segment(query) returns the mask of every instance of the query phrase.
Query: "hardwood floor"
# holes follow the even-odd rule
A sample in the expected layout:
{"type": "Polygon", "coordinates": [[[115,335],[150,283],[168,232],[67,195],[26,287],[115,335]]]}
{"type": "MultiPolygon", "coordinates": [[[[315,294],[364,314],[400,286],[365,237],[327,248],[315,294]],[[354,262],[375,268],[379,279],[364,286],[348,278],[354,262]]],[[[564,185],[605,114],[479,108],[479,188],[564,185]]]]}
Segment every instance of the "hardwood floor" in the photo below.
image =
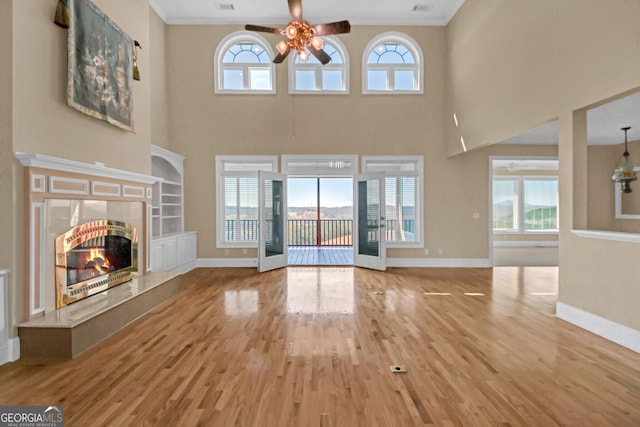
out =
{"type": "Polygon", "coordinates": [[[0,366],[0,405],[64,405],[66,426],[130,425],[189,426],[393,426],[431,425],[640,426],[640,355],[554,318],[558,269],[548,267],[477,269],[391,269],[385,273],[349,267],[291,267],[258,275],[254,269],[197,269],[186,275],[184,288],[176,297],[72,361],[18,362],[0,366]],[[408,373],[392,373],[388,365],[404,365],[408,373]]]}

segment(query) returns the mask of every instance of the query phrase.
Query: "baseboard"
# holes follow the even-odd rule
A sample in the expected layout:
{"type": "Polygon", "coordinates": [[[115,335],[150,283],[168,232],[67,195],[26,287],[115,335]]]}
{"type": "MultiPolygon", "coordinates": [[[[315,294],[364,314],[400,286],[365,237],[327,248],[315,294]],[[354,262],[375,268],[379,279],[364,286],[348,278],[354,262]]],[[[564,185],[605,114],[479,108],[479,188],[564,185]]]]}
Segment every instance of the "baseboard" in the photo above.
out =
{"type": "Polygon", "coordinates": [[[558,266],[559,262],[559,251],[558,247],[514,247],[494,246],[493,251],[493,266],[558,266]]]}
{"type": "Polygon", "coordinates": [[[484,268],[491,267],[491,263],[489,259],[479,258],[387,258],[387,267],[442,267],[465,268],[484,268]]]}
{"type": "Polygon", "coordinates": [[[493,240],[493,247],[497,247],[522,248],[520,247],[536,248],[559,247],[558,241],[513,241],[493,240]]]}
{"type": "Polygon", "coordinates": [[[197,261],[197,267],[202,268],[234,267],[257,267],[257,258],[208,258],[204,259],[200,258],[197,261]]]}
{"type": "Polygon", "coordinates": [[[558,301],[556,305],[556,317],[566,321],[602,337],[634,351],[640,353],[640,331],[631,328],[601,317],[591,313],[558,301]]]}
{"type": "MultiPolygon", "coordinates": [[[[446,267],[469,268],[482,268],[491,267],[490,259],[461,258],[387,258],[387,267],[446,267]]],[[[197,259],[197,267],[202,268],[237,267],[257,267],[257,259],[253,258],[207,258],[207,259],[197,259]]]]}
{"type": "Polygon", "coordinates": [[[14,338],[10,339],[4,344],[0,346],[0,365],[8,363],[13,362],[19,359],[20,355],[20,350],[19,337],[14,338]]]}

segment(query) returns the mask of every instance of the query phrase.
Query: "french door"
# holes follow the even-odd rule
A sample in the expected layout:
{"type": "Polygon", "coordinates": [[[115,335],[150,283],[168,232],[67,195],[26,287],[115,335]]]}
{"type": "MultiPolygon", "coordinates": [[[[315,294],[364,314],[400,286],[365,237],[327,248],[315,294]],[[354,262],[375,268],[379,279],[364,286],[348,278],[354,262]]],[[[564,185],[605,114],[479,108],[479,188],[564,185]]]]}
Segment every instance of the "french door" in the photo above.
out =
{"type": "Polygon", "coordinates": [[[258,175],[259,179],[259,229],[258,271],[262,272],[284,267],[288,264],[287,241],[287,219],[286,196],[286,175],[268,172],[260,171],[258,175]]]}
{"type": "Polygon", "coordinates": [[[377,175],[357,175],[354,180],[355,209],[354,246],[354,265],[379,270],[386,270],[385,223],[384,177],[377,175]]]}

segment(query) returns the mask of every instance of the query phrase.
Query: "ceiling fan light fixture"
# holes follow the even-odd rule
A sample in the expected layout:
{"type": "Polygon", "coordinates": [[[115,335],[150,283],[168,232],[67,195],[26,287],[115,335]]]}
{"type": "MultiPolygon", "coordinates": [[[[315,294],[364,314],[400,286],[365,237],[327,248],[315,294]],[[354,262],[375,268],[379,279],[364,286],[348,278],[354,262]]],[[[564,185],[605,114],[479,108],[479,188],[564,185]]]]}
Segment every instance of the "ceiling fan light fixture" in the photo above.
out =
{"type": "Polygon", "coordinates": [[[625,134],[625,150],[623,154],[623,165],[615,169],[612,177],[612,181],[621,183],[621,191],[624,193],[631,193],[632,191],[630,185],[631,182],[637,180],[637,175],[632,164],[629,160],[630,154],[627,148],[627,131],[632,127],[624,127],[620,129],[623,130],[625,134]]]}
{"type": "Polygon", "coordinates": [[[322,39],[320,37],[314,36],[311,41],[311,45],[317,50],[322,49],[324,44],[322,39]]]}
{"type": "Polygon", "coordinates": [[[286,28],[286,34],[289,39],[292,40],[297,37],[298,33],[298,30],[294,23],[290,23],[286,28]]]}
{"type": "Polygon", "coordinates": [[[280,35],[287,38],[276,44],[276,48],[279,53],[273,58],[273,62],[277,64],[282,63],[291,51],[297,52],[298,56],[301,61],[307,61],[310,53],[324,66],[333,59],[322,49],[324,42],[320,36],[326,36],[349,33],[351,28],[349,21],[345,20],[311,26],[307,21],[302,18],[302,0],[288,0],[288,4],[290,13],[290,19],[285,28],[278,28],[247,24],[245,30],[262,32],[280,35]]]}
{"type": "Polygon", "coordinates": [[[288,48],[288,45],[286,41],[282,40],[276,44],[276,48],[281,55],[284,55],[288,48]]]}

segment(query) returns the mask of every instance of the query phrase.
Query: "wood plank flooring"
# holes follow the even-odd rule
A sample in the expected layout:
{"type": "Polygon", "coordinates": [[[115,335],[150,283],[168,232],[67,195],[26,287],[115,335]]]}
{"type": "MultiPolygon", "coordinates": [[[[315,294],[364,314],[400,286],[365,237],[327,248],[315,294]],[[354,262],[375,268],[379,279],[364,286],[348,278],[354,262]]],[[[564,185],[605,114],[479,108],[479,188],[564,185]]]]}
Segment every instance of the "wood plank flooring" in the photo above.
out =
{"type": "Polygon", "coordinates": [[[290,246],[288,249],[288,265],[311,265],[315,266],[324,265],[337,266],[354,265],[353,246],[343,247],[320,247],[309,246],[305,247],[301,246],[290,246]]]}
{"type": "Polygon", "coordinates": [[[176,297],[72,361],[15,362],[0,367],[0,405],[64,405],[66,426],[421,426],[426,425],[449,426],[635,426],[640,425],[640,355],[553,317],[557,290],[557,269],[552,267],[475,269],[391,269],[385,273],[350,267],[291,267],[261,274],[252,269],[198,269],[186,274],[184,287],[176,297]],[[405,365],[407,373],[392,373],[388,365],[405,365]]]}

